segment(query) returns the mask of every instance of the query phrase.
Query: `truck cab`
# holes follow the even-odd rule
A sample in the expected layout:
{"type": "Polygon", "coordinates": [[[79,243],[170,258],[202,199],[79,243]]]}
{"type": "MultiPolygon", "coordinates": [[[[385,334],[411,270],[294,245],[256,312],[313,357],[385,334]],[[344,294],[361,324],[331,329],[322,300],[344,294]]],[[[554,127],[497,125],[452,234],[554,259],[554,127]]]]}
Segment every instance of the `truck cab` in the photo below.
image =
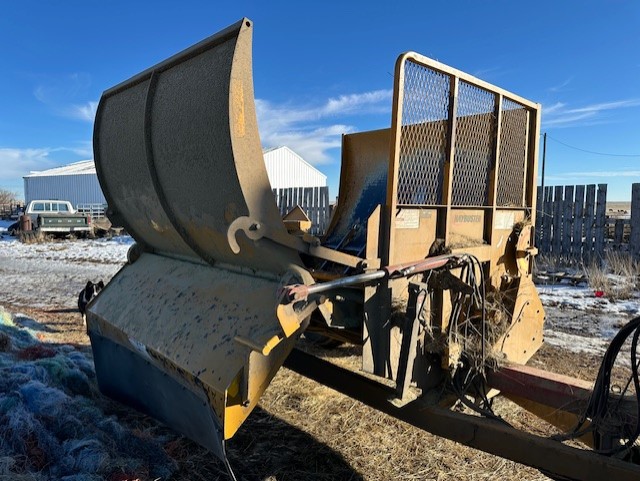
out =
{"type": "Polygon", "coordinates": [[[37,221],[38,215],[45,214],[49,215],[50,214],[75,214],[76,212],[69,201],[51,200],[35,200],[30,202],[27,206],[25,213],[31,216],[33,224],[37,221]]]}

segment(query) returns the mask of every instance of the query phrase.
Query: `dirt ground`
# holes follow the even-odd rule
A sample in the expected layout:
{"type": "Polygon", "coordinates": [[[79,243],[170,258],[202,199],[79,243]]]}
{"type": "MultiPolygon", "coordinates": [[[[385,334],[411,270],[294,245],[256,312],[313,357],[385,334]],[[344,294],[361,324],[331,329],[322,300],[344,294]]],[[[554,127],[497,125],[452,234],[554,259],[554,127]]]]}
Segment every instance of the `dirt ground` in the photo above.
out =
{"type": "MultiPolygon", "coordinates": [[[[229,459],[238,479],[275,481],[298,480],[476,480],[491,479],[527,481],[549,479],[536,470],[434,436],[372,409],[283,367],[265,394],[259,406],[228,446],[229,459]]],[[[4,305],[8,311],[22,313],[39,322],[48,330],[48,339],[55,343],[72,344],[90,355],[90,346],[79,315],[74,309],[66,307],[35,308],[17,305],[4,305]]],[[[172,458],[178,462],[179,470],[170,480],[228,480],[224,467],[213,455],[187,439],[180,437],[165,447],[172,458]]],[[[596,356],[571,354],[550,346],[544,346],[532,360],[531,365],[589,380],[595,377],[599,364],[596,356]]],[[[501,399],[495,403],[495,410],[516,426],[538,433],[554,433],[554,429],[507,400],[501,399]]],[[[154,421],[134,411],[118,406],[116,413],[122,422],[136,429],[157,431],[164,428],[154,421]]],[[[347,346],[326,352],[326,358],[343,366],[356,367],[358,362],[358,348],[347,346]]]]}

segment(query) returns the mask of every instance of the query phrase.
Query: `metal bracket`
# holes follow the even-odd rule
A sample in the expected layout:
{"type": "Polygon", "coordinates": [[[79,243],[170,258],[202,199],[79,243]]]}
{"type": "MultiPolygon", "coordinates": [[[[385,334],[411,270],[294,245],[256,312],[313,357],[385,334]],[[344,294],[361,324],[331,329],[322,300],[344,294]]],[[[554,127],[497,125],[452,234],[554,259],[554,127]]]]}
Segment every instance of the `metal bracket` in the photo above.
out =
{"type": "Polygon", "coordinates": [[[412,377],[412,370],[417,353],[416,348],[420,325],[420,317],[422,309],[427,302],[428,286],[423,283],[409,283],[409,297],[407,305],[407,309],[402,328],[402,340],[396,379],[396,399],[391,401],[395,403],[405,401],[412,377]]]}
{"type": "Polygon", "coordinates": [[[235,219],[229,226],[227,230],[227,240],[231,249],[234,254],[238,254],[240,251],[240,247],[237,241],[237,232],[242,231],[250,239],[254,241],[266,236],[268,231],[263,224],[246,216],[242,216],[235,219]]]}

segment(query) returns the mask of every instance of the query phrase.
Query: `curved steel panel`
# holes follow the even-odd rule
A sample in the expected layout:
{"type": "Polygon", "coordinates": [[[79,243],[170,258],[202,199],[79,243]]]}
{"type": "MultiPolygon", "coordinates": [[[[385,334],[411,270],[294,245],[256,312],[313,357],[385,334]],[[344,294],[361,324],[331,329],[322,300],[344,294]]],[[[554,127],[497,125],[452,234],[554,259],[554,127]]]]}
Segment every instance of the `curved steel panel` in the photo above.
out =
{"type": "Polygon", "coordinates": [[[367,220],[378,205],[384,205],[385,201],[389,163],[389,129],[378,130],[345,135],[343,139],[340,184],[338,201],[323,243],[327,247],[348,251],[357,255],[363,252],[365,248],[367,220]]]}
{"type": "Polygon", "coordinates": [[[188,256],[197,256],[211,263],[218,261],[274,272],[284,272],[290,264],[300,264],[298,253],[259,236],[255,241],[238,233],[239,254],[234,254],[227,240],[228,226],[239,217],[247,217],[260,226],[264,236],[273,238],[286,235],[269,183],[262,155],[255,110],[251,66],[252,24],[246,18],[242,21],[104,93],[98,111],[94,140],[96,164],[102,187],[114,214],[139,242],[150,249],[188,256]]]}

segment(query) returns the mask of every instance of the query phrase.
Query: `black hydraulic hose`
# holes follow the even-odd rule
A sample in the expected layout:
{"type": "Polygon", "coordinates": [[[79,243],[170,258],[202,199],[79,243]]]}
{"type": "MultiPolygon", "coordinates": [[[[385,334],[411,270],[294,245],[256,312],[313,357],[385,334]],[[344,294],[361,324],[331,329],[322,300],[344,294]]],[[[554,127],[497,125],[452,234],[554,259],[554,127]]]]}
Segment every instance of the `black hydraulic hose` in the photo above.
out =
{"type": "Polygon", "coordinates": [[[632,333],[631,353],[632,379],[636,390],[637,410],[636,428],[624,445],[610,449],[600,449],[600,436],[594,436],[596,452],[607,455],[615,454],[624,450],[631,448],[640,435],[640,377],[638,372],[637,349],[640,338],[640,317],[636,317],[623,326],[611,342],[604,355],[588,405],[575,428],[567,435],[554,437],[558,439],[565,439],[578,437],[589,431],[594,431],[598,434],[598,426],[605,418],[609,410],[611,375],[615,361],[623,345],[632,333]],[[589,418],[592,424],[588,428],[582,429],[589,418]]]}

